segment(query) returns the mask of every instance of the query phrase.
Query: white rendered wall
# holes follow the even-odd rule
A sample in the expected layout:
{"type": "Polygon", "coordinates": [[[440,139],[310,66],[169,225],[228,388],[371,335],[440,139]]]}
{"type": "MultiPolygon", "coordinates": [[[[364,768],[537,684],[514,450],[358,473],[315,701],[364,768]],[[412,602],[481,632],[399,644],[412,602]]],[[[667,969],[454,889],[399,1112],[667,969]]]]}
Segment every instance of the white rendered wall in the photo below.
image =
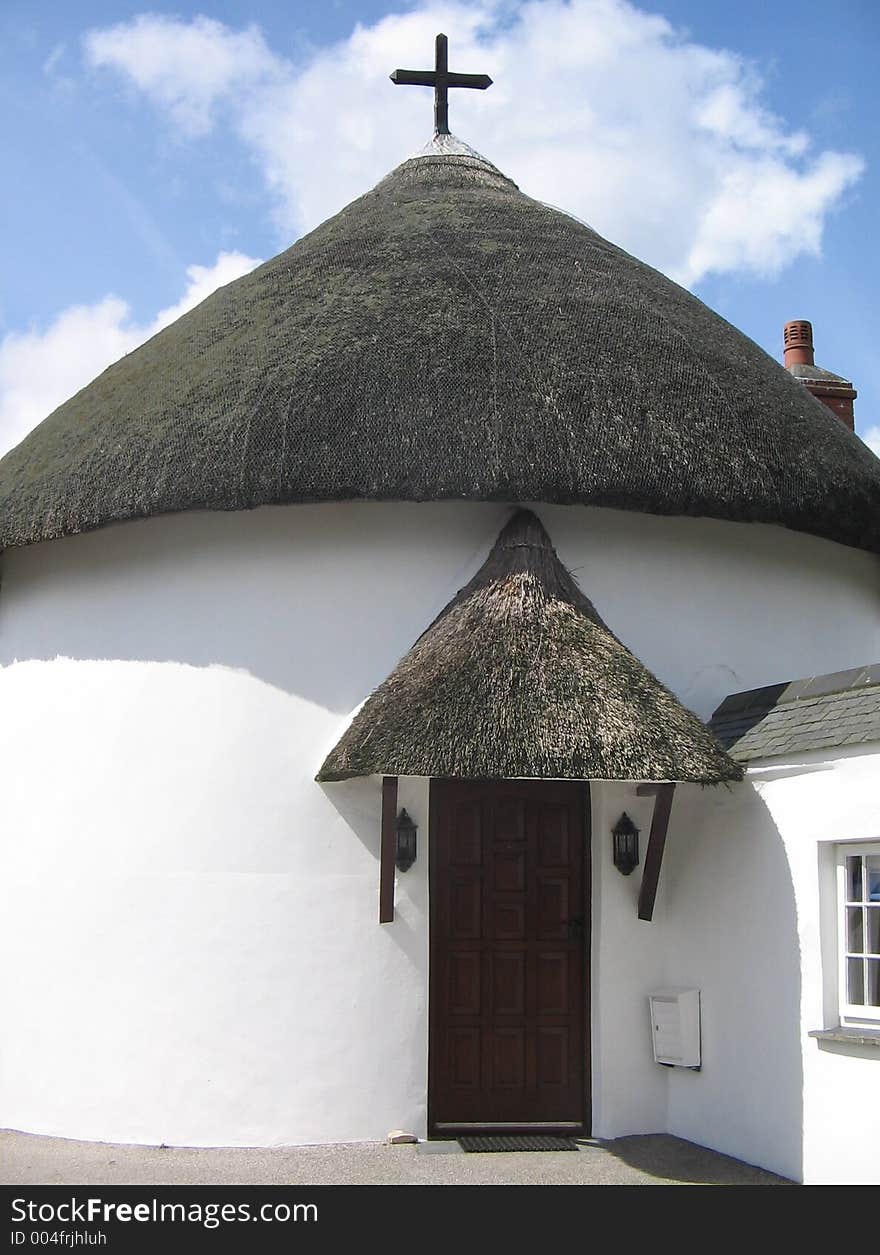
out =
{"type": "Polygon", "coordinates": [[[816,1041],[808,1032],[838,1025],[838,989],[835,842],[880,841],[880,745],[859,747],[824,764],[816,752],[804,756],[798,764],[774,762],[757,788],[784,840],[798,903],[798,930],[803,974],[800,1019],[804,1082],[804,1180],[813,1184],[880,1184],[880,1110],[874,1098],[880,1081],[880,1046],[863,1047],[816,1041]]]}
{"type": "MultiPolygon", "coordinates": [[[[392,926],[377,925],[379,788],[374,780],[319,787],[312,776],[354,710],[482,561],[509,512],[492,504],[379,505],[367,503],[180,515],[141,521],[5,554],[0,602],[0,755],[4,820],[0,842],[0,954],[0,1004],[15,1031],[0,1040],[0,1125],[71,1137],[185,1144],[269,1144],[378,1138],[394,1126],[426,1131],[427,851],[398,883],[398,918],[392,926]]],[[[704,716],[730,691],[880,658],[876,558],[778,529],[570,508],[538,508],[558,550],[611,627],[673,689],[704,716]]],[[[663,973],[663,945],[675,909],[662,881],[654,925],[635,920],[638,873],[625,880],[609,866],[607,829],[623,808],[648,825],[650,808],[626,785],[594,787],[594,1132],[606,1136],[664,1128],[668,1077],[651,1062],[644,996],[663,973]]],[[[427,831],[426,783],[405,781],[400,800],[427,831]]],[[[759,892],[765,851],[755,836],[754,867],[742,887],[759,892]]],[[[747,1127],[720,1147],[754,1160],[747,1127]]],[[[784,1051],[766,1086],[791,1063],[784,1051]]]]}
{"type": "MultiPolygon", "coordinates": [[[[59,662],[18,664],[4,678],[3,699],[19,712],[12,733],[22,753],[2,791],[17,813],[3,828],[15,841],[4,854],[1,952],[15,961],[2,972],[4,1020],[21,1031],[6,1032],[0,1048],[3,1126],[97,1140],[204,1145],[305,1143],[385,1136],[389,1128],[424,1126],[426,1070],[422,1051],[401,1049],[426,1037],[425,862],[402,877],[395,928],[377,926],[379,795],[369,780],[345,783],[328,794],[303,775],[328,714],[239,671],[164,663],[59,662]]],[[[423,784],[401,794],[415,818],[424,819],[423,784]]]]}
{"type": "Polygon", "coordinates": [[[880,1048],[826,1043],[809,1037],[810,1031],[838,1026],[834,843],[843,840],[880,841],[880,746],[865,746],[827,761],[816,750],[791,763],[778,759],[752,768],[746,783],[728,792],[678,788],[663,873],[666,911],[666,974],[669,982],[701,989],[703,1066],[699,1075],[678,1069],[670,1071],[669,1131],[811,1184],[880,1184],[880,1114],[873,1099],[880,1067],[880,1048]]]}
{"type": "Polygon", "coordinates": [[[669,1068],[669,1131],[797,1180],[802,1174],[803,1068],[800,1035],[801,976],[794,891],[784,845],[769,814],[750,782],[727,789],[701,790],[694,786],[677,786],[662,874],[666,912],[665,984],[701,990],[702,1067],[700,1072],[669,1068]]]}
{"type": "Polygon", "coordinates": [[[667,1072],[653,1061],[647,995],[664,985],[665,892],[661,881],[652,923],[639,922],[637,913],[641,868],[624,877],[613,865],[611,829],[624,810],[643,832],[642,847],[644,855],[654,799],[637,798],[635,784],[600,782],[592,784],[592,998],[593,1135],[602,1138],[667,1131],[667,1072]]]}

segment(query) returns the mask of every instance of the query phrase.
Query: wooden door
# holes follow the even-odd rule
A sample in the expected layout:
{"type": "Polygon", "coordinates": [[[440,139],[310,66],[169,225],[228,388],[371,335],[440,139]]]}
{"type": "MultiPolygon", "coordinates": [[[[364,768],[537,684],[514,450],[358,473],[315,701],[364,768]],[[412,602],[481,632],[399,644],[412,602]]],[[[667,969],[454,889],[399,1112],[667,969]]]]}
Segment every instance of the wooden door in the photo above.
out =
{"type": "Polygon", "coordinates": [[[494,1128],[508,1131],[562,1128],[589,1132],[589,998],[588,785],[574,782],[432,780],[429,841],[431,917],[430,953],[429,1132],[438,1135],[494,1128]]]}

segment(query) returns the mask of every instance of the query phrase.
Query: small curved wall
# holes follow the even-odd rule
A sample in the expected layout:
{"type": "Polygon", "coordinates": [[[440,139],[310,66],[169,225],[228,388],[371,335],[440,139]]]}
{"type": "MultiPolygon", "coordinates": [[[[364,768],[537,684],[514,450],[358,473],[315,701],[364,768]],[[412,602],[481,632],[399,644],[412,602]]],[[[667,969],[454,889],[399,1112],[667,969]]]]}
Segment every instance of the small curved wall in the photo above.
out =
{"type": "Polygon", "coordinates": [[[804,1073],[803,1179],[807,1184],[880,1185],[880,1112],[874,1098],[880,1073],[880,1047],[821,1041],[809,1035],[811,1031],[834,1028],[839,1024],[836,843],[880,841],[880,744],[873,743],[833,751],[833,758],[815,751],[802,754],[796,762],[777,760],[760,765],[756,773],[757,789],[784,842],[798,903],[798,934],[802,971],[799,1037],[804,1073]]]}
{"type": "MultiPolygon", "coordinates": [[[[0,967],[0,1000],[13,1030],[0,1043],[0,1124],[68,1137],[185,1144],[269,1144],[381,1138],[393,1126],[424,1134],[427,1063],[427,857],[398,880],[398,918],[390,928],[377,925],[379,792],[375,779],[318,787],[314,772],[356,708],[482,561],[509,513],[504,506],[448,503],[431,505],[355,504],[269,508],[234,514],[193,513],[131,523],[5,555],[0,606],[0,760],[3,764],[2,951],[16,960],[0,967]]],[[[823,541],[770,528],[559,507],[537,508],[560,554],[613,630],[684,700],[704,716],[729,691],[850,666],[880,656],[876,558],[823,541]]],[[[594,950],[595,1133],[606,1135],[663,1127],[666,1093],[652,1064],[625,1075],[614,1042],[640,1032],[646,971],[620,961],[636,921],[630,892],[599,862],[600,938],[594,950]]],[[[400,799],[426,832],[427,785],[407,780],[400,799]]],[[[666,925],[660,914],[644,955],[661,953],[666,925]]],[[[605,833],[597,830],[594,859],[605,859],[605,833]]]]}
{"type": "Polygon", "coordinates": [[[750,780],[730,789],[702,790],[695,786],[677,786],[663,871],[665,916],[664,985],[700,990],[702,1057],[700,1072],[669,1068],[668,1130],[691,1141],[715,1148],[798,1181],[802,1178],[802,1142],[804,1083],[800,1025],[801,983],[799,908],[785,845],[773,817],[750,780]]]}

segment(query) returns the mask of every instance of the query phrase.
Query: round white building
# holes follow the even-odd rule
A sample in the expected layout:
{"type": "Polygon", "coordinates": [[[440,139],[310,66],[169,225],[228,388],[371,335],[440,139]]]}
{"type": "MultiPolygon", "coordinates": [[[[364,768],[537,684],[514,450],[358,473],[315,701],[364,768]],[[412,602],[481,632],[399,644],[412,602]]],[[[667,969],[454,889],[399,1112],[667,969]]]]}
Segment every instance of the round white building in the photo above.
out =
{"type": "Polygon", "coordinates": [[[835,908],[821,877],[834,842],[880,842],[875,747],[815,749],[764,777],[704,727],[728,695],[863,666],[880,657],[880,462],[801,384],[688,293],[563,214],[528,199],[485,159],[447,140],[410,161],[291,249],[212,296],[64,404],[0,463],[0,754],[2,786],[0,1125],[68,1138],[191,1145],[265,1145],[378,1139],[397,1126],[423,1136],[483,1128],[576,1129],[604,1137],[669,1130],[803,1180],[857,1173],[858,1148],[835,1170],[854,1128],[827,1115],[879,1067],[868,1005],[863,1044],[835,1052],[807,1035],[834,1025],[836,955],[820,920],[835,908]],[[679,986],[701,992],[701,1072],[655,1062],[648,995],[679,986]],[[612,832],[625,811],[642,833],[638,870],[623,877],[614,865],[612,832]],[[414,863],[395,869],[397,820],[404,809],[417,826],[414,863]]]}

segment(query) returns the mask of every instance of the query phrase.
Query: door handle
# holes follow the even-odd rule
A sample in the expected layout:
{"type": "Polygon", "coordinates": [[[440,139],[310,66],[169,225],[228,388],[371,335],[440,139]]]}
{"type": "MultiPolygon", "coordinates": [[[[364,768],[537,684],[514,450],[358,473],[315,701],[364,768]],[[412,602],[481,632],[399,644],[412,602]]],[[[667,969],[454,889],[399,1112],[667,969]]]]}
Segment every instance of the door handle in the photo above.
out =
{"type": "Polygon", "coordinates": [[[568,921],[569,935],[576,937],[582,937],[584,934],[585,918],[583,914],[570,917],[568,921]]]}

